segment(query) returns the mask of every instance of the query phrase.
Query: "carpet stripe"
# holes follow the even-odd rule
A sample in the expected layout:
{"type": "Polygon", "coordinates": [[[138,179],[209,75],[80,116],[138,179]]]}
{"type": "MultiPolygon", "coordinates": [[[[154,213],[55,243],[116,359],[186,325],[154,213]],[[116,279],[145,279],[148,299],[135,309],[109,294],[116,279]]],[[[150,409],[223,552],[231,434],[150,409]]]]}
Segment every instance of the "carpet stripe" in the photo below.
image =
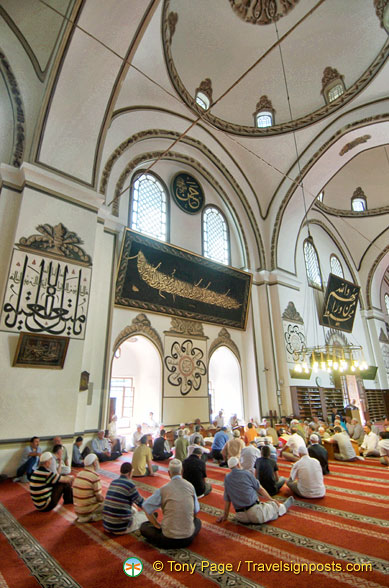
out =
{"type": "MultiPolygon", "coordinates": [[[[248,537],[229,530],[222,527],[218,527],[212,524],[204,522],[204,526],[207,530],[225,538],[231,539],[241,544],[256,550],[260,552],[264,552],[272,556],[278,560],[282,560],[289,563],[294,562],[310,564],[310,563],[314,563],[314,560],[305,558],[274,547],[254,540],[248,537]]],[[[340,572],[336,574],[336,580],[341,581],[353,586],[355,585],[355,576],[346,572],[340,572]]],[[[333,583],[335,578],[333,572],[319,571],[314,573],[329,577],[333,583]]],[[[382,585],[371,581],[364,580],[364,586],[371,588],[378,588],[382,585]]]]}
{"type": "MultiPolygon", "coordinates": [[[[381,573],[389,575],[389,571],[388,562],[379,558],[371,557],[367,558],[366,555],[333,545],[283,529],[270,525],[242,525],[231,517],[232,522],[246,528],[252,528],[262,534],[271,536],[282,540],[297,546],[307,548],[318,553],[325,554],[343,561],[347,561],[350,563],[359,563],[363,562],[372,563],[373,569],[381,573]]],[[[224,510],[201,503],[201,510],[215,516],[220,516],[224,510]]]]}
{"type": "MultiPolygon", "coordinates": [[[[371,529],[365,529],[361,526],[355,527],[344,523],[336,522],[336,529],[342,529],[348,532],[352,532],[368,536],[377,539],[381,541],[389,541],[389,533],[380,533],[371,529]]],[[[312,521],[313,523],[317,523],[327,525],[333,528],[334,526],[334,521],[313,515],[311,515],[305,512],[301,512],[294,510],[288,511],[288,515],[300,518],[306,521],[312,521]]]]}
{"type": "Polygon", "coordinates": [[[15,518],[0,502],[0,528],[2,532],[36,579],[43,588],[52,588],[54,578],[56,588],[82,588],[59,564],[40,544],[15,518]]]}
{"type": "MultiPolygon", "coordinates": [[[[221,585],[236,586],[244,588],[263,588],[260,585],[247,580],[238,574],[231,572],[224,572],[223,579],[219,573],[219,579],[216,577],[211,577],[211,572],[200,572],[200,562],[205,560],[211,563],[216,563],[187,549],[173,549],[169,550],[159,549],[154,546],[150,546],[155,550],[163,554],[167,554],[169,558],[173,558],[178,562],[197,563],[196,569],[196,573],[221,585]]],[[[78,528],[84,532],[94,540],[110,550],[115,555],[122,558],[126,558],[137,555],[118,545],[115,541],[106,538],[105,534],[89,524],[79,524],[75,523],[78,528]],[[113,545],[107,546],[108,543],[113,545]],[[120,555],[117,555],[119,551],[120,555]]],[[[153,573],[162,581],[157,583],[161,586],[172,586],[183,587],[183,585],[175,581],[171,577],[167,576],[171,582],[167,583],[163,577],[167,575],[162,572],[156,573],[150,564],[142,560],[143,563],[150,567],[153,573]]],[[[58,513],[71,522],[75,522],[76,515],[60,506],[58,513]]],[[[139,541],[149,546],[150,544],[143,538],[138,531],[132,535],[136,536],[139,541]]]]}

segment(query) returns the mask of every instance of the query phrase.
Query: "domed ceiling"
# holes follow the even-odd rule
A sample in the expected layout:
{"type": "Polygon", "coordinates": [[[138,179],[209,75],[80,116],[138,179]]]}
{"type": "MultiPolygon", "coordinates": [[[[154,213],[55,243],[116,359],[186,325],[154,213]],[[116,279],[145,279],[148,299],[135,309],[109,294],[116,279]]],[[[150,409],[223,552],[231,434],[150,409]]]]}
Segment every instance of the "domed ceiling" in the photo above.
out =
{"type": "Polygon", "coordinates": [[[279,0],[178,0],[165,0],[162,27],[166,63],[172,83],[187,105],[216,127],[236,134],[254,136],[280,133],[303,127],[321,119],[348,102],[364,88],[384,63],[388,52],[387,35],[378,18],[373,0],[355,0],[350,4],[332,0],[290,0],[286,3],[279,0]],[[346,90],[342,96],[330,104],[326,104],[322,91],[323,72],[328,67],[335,68],[343,78],[346,90]],[[269,98],[275,111],[275,123],[271,128],[261,129],[255,128],[253,115],[259,100],[264,94],[269,98]],[[206,113],[195,103],[196,90],[205,78],[211,79],[213,107],[206,113]]]}

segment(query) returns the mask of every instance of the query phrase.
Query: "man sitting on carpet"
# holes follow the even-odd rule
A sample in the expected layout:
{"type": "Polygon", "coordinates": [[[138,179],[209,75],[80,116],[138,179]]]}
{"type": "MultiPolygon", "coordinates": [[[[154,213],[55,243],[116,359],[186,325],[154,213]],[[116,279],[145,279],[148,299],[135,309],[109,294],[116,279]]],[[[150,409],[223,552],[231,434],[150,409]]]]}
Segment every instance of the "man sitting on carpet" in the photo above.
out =
{"type": "Polygon", "coordinates": [[[328,459],[328,453],[325,447],[321,446],[319,440],[319,435],[315,434],[311,434],[310,439],[310,445],[308,448],[308,452],[310,457],[317,459],[320,463],[322,470],[323,475],[329,474],[328,459]]]}
{"type": "Polygon", "coordinates": [[[222,426],[222,429],[215,434],[212,445],[212,453],[211,451],[212,458],[222,463],[224,460],[223,456],[221,452],[224,446],[229,440],[229,438],[226,432],[227,428],[222,426]]]}
{"type": "Polygon", "coordinates": [[[101,520],[102,506],[104,498],[102,492],[101,480],[97,472],[99,468],[99,462],[97,456],[93,453],[89,453],[84,460],[85,468],[77,474],[76,478],[73,484],[73,495],[75,512],[78,516],[77,521],[79,523],[101,520]]]}
{"type": "Polygon", "coordinates": [[[73,498],[71,485],[75,477],[71,475],[64,476],[51,472],[49,468],[53,455],[49,452],[44,452],[40,457],[40,464],[38,468],[32,472],[30,480],[30,494],[35,507],[42,512],[47,512],[52,510],[58,503],[62,495],[65,504],[73,504],[73,498]]]}
{"type": "Polygon", "coordinates": [[[378,447],[379,438],[377,434],[373,432],[371,426],[366,424],[364,427],[365,436],[363,441],[359,449],[361,454],[365,457],[378,457],[380,454],[378,447]]]}
{"type": "Polygon", "coordinates": [[[131,463],[126,462],[121,465],[120,472],[120,477],[112,481],[110,485],[104,500],[103,511],[103,524],[105,531],[115,534],[124,534],[131,533],[139,528],[142,523],[146,521],[147,517],[144,512],[140,512],[132,505],[136,504],[139,508],[142,508],[144,498],[138,493],[136,486],[131,481],[133,468],[131,463]]]}
{"type": "Polygon", "coordinates": [[[179,430],[178,432],[178,436],[174,444],[175,446],[175,458],[181,460],[179,461],[183,461],[187,457],[188,451],[189,442],[187,438],[183,436],[185,435],[183,430],[179,430]]]}
{"type": "Polygon", "coordinates": [[[188,457],[192,454],[195,449],[200,449],[202,453],[202,459],[206,462],[208,459],[210,452],[210,450],[201,444],[203,438],[200,434],[196,434],[198,435],[194,438],[194,442],[193,444],[189,444],[187,451],[187,457],[188,457]]]}
{"type": "Polygon", "coordinates": [[[93,438],[91,445],[93,453],[97,456],[100,462],[104,462],[114,460],[118,458],[122,454],[116,451],[114,452],[111,451],[111,446],[108,439],[105,436],[105,430],[100,430],[97,434],[97,438],[93,438]]]}
{"type": "Polygon", "coordinates": [[[149,515],[149,521],[142,524],[140,528],[141,534],[151,543],[159,548],[168,549],[188,547],[199,532],[201,527],[201,521],[194,516],[200,509],[195,490],[192,484],[182,478],[182,463],[178,460],[174,459],[169,462],[169,475],[171,479],[169,483],[155,491],[143,504],[143,508],[149,515]],[[164,516],[160,524],[157,520],[154,513],[157,508],[161,508],[164,516]]]}
{"type": "Polygon", "coordinates": [[[153,476],[156,471],[158,470],[158,466],[152,464],[152,452],[148,444],[149,440],[151,439],[151,435],[145,434],[140,440],[140,444],[135,450],[133,454],[132,462],[133,472],[133,477],[153,476]]]}
{"type": "Polygon", "coordinates": [[[380,440],[378,444],[378,448],[380,452],[380,462],[384,465],[385,465],[389,467],[389,431],[383,431],[381,432],[380,433],[380,440]]]}
{"type": "Polygon", "coordinates": [[[195,489],[197,497],[202,497],[207,495],[211,492],[212,488],[211,484],[206,482],[206,466],[204,460],[202,460],[202,448],[200,447],[194,449],[191,455],[182,462],[183,468],[183,478],[193,485],[195,489]]]}
{"type": "Polygon", "coordinates": [[[40,441],[39,437],[35,436],[30,439],[30,446],[25,447],[22,454],[19,467],[18,466],[16,477],[14,480],[15,482],[20,481],[23,476],[27,476],[27,479],[30,479],[33,471],[39,467],[39,459],[42,451],[39,445],[40,441]]]}
{"type": "Polygon", "coordinates": [[[261,456],[261,452],[256,446],[256,441],[252,441],[248,446],[243,448],[241,454],[241,459],[240,457],[241,465],[242,469],[252,471],[250,472],[254,473],[254,467],[257,459],[261,456]]]}
{"type": "Polygon", "coordinates": [[[354,461],[357,459],[364,460],[364,458],[356,455],[355,451],[351,443],[350,439],[348,435],[339,425],[334,428],[334,435],[327,442],[338,444],[339,452],[334,454],[335,460],[346,461],[354,461]]]}
{"type": "Polygon", "coordinates": [[[296,462],[299,458],[298,451],[300,447],[305,447],[305,442],[303,438],[299,433],[296,427],[291,427],[291,435],[288,440],[286,444],[281,448],[280,452],[280,456],[284,457],[286,460],[296,462]]]}
{"type": "Polygon", "coordinates": [[[239,429],[233,429],[233,438],[226,443],[221,452],[222,455],[225,461],[220,464],[222,466],[227,466],[228,459],[231,457],[236,457],[240,460],[241,451],[245,447],[245,443],[241,438],[239,429]]]}
{"type": "Polygon", "coordinates": [[[272,458],[269,445],[263,445],[261,448],[261,456],[256,460],[255,465],[256,477],[271,497],[278,493],[281,488],[286,481],[285,477],[279,477],[278,472],[278,467],[276,461],[272,458]]]}
{"type": "Polygon", "coordinates": [[[165,429],[160,430],[160,435],[154,442],[152,452],[153,460],[158,461],[163,461],[169,459],[174,454],[170,450],[170,445],[166,438],[166,433],[165,429]]]}
{"type": "Polygon", "coordinates": [[[142,431],[142,427],[141,425],[137,425],[135,432],[133,433],[132,440],[132,450],[135,450],[137,446],[141,445],[140,444],[140,440],[143,436],[144,434],[142,431]]]}
{"type": "Polygon", "coordinates": [[[88,447],[84,448],[82,454],[80,450],[83,442],[83,438],[79,435],[73,445],[72,454],[72,467],[80,468],[84,466],[84,458],[90,453],[90,449],[88,447]]]}
{"type": "Polygon", "coordinates": [[[298,451],[299,453],[300,459],[293,465],[287,485],[296,495],[306,498],[321,498],[325,496],[326,490],[324,484],[321,466],[317,459],[312,458],[308,455],[308,451],[306,447],[301,446],[298,451]]]}
{"type": "Polygon", "coordinates": [[[53,473],[64,474],[62,475],[67,475],[71,473],[71,468],[65,465],[64,460],[63,453],[64,447],[58,444],[53,447],[52,453],[53,457],[51,462],[50,469],[53,473]]]}
{"type": "Polygon", "coordinates": [[[62,454],[62,458],[64,465],[68,467],[70,466],[67,450],[65,446],[63,445],[61,436],[55,436],[53,439],[53,447],[57,445],[61,445],[63,448],[62,454]]]}
{"type": "Polygon", "coordinates": [[[276,519],[286,513],[288,509],[294,504],[294,498],[290,497],[282,504],[271,498],[265,489],[261,487],[259,482],[250,471],[241,469],[240,463],[236,457],[231,457],[228,462],[228,467],[232,470],[225,478],[224,486],[225,484],[224,499],[225,503],[224,514],[216,520],[222,522],[228,519],[231,503],[233,504],[236,512],[236,519],[241,523],[256,523],[261,524],[276,519]],[[264,503],[258,500],[260,496],[269,501],[264,503]]]}

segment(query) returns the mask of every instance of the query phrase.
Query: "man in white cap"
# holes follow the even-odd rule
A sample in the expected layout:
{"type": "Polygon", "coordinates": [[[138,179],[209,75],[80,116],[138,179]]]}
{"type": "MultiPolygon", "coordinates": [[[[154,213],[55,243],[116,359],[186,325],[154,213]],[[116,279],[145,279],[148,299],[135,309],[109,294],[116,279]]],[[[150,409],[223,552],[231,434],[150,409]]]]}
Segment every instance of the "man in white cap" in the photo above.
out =
{"type": "Polygon", "coordinates": [[[30,479],[30,494],[35,507],[42,512],[47,512],[52,510],[58,503],[62,495],[65,504],[73,504],[73,498],[71,485],[75,477],[71,475],[64,476],[50,471],[50,466],[53,456],[50,452],[44,452],[40,457],[40,466],[32,472],[30,479]]]}
{"type": "Polygon", "coordinates": [[[236,519],[241,523],[256,523],[261,524],[276,519],[286,513],[288,509],[294,504],[294,499],[290,496],[283,505],[276,500],[271,498],[265,489],[261,487],[259,482],[249,470],[242,470],[239,460],[235,457],[231,457],[228,461],[228,466],[232,471],[225,477],[224,486],[225,484],[224,499],[225,503],[224,514],[216,520],[222,522],[228,519],[231,503],[233,504],[236,514],[236,519]],[[260,502],[259,497],[267,499],[267,502],[260,502]]]}
{"type": "Polygon", "coordinates": [[[104,498],[102,492],[101,480],[97,472],[99,468],[99,461],[96,454],[90,453],[84,458],[84,469],[78,473],[73,484],[73,495],[75,512],[78,515],[77,522],[81,523],[100,520],[102,517],[103,502],[104,498]]]}
{"type": "Polygon", "coordinates": [[[323,475],[329,474],[328,458],[328,454],[327,450],[323,446],[319,444],[319,436],[316,434],[311,434],[310,439],[310,445],[308,449],[309,456],[313,458],[318,460],[321,466],[323,475]]]}
{"type": "Polygon", "coordinates": [[[306,498],[321,498],[325,496],[326,490],[323,479],[323,475],[320,463],[317,459],[311,458],[308,454],[308,449],[304,446],[302,446],[298,449],[300,458],[292,467],[289,480],[287,481],[287,485],[296,495],[306,498]]]}
{"type": "Polygon", "coordinates": [[[298,451],[300,447],[305,447],[305,442],[302,437],[298,432],[297,427],[293,426],[290,430],[291,430],[291,435],[288,440],[286,444],[281,448],[280,452],[280,456],[284,457],[286,460],[295,462],[299,459],[299,455],[298,451]]]}

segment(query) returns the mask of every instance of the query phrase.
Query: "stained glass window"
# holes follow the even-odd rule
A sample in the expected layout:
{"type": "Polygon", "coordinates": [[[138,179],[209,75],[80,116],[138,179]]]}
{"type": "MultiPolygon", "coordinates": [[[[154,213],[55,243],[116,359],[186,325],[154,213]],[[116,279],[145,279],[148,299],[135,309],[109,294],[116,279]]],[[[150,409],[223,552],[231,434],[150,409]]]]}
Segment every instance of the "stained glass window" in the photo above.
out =
{"type": "Polygon", "coordinates": [[[131,220],[130,224],[131,228],[145,234],[161,240],[166,241],[167,237],[167,197],[166,192],[162,184],[157,177],[149,173],[145,173],[136,177],[132,184],[131,220]]]}
{"type": "Polygon", "coordinates": [[[319,288],[322,288],[322,280],[319,263],[318,256],[316,250],[314,246],[311,238],[307,238],[304,243],[304,255],[307,275],[309,284],[312,286],[319,288]]]}
{"type": "Polygon", "coordinates": [[[229,264],[229,237],[227,224],[221,212],[216,207],[208,206],[203,213],[203,248],[204,256],[221,263],[229,264]]]}
{"type": "Polygon", "coordinates": [[[338,258],[334,255],[330,255],[330,261],[331,273],[342,278],[344,278],[343,268],[342,267],[341,263],[338,258]]]}

